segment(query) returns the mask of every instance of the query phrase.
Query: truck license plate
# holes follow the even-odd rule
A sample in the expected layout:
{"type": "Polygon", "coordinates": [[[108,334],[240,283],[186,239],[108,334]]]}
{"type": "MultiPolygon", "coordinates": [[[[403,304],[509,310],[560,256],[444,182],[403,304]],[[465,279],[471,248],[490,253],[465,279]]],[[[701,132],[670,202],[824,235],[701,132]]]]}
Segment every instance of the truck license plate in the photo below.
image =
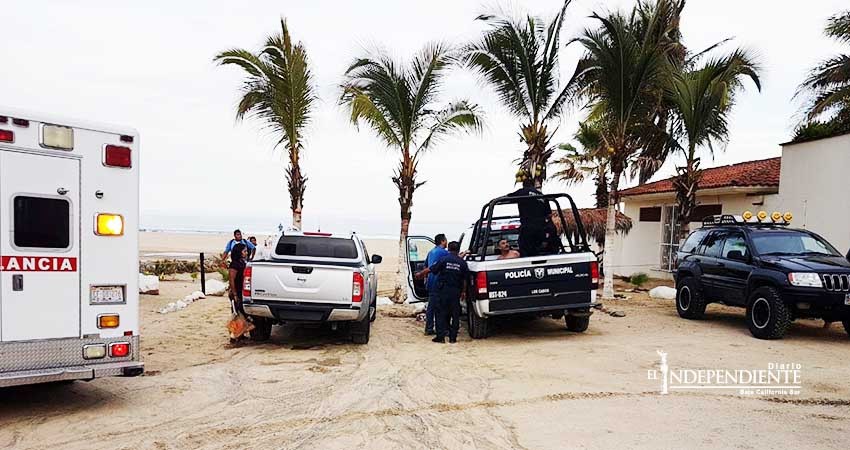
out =
{"type": "Polygon", "coordinates": [[[92,286],[90,293],[90,304],[124,303],[124,286],[92,286]]]}
{"type": "Polygon", "coordinates": [[[845,295],[845,305],[846,305],[850,306],[850,293],[849,293],[845,295]]]}

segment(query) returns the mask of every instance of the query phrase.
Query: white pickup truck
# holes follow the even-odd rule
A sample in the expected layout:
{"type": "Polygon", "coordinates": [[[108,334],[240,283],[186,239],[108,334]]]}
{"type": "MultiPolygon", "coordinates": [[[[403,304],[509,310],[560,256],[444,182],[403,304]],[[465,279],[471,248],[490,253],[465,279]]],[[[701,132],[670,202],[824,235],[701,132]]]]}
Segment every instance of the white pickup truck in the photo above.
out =
{"type": "Polygon", "coordinates": [[[376,319],[377,277],[374,266],[383,260],[379,255],[369,255],[364,244],[355,234],[341,235],[317,232],[286,232],[279,239],[274,249],[266,259],[251,261],[245,271],[243,295],[245,312],[252,318],[255,328],[251,333],[251,339],[259,341],[268,340],[273,324],[293,323],[298,324],[318,324],[329,321],[334,329],[341,325],[347,326],[353,341],[359,344],[368,344],[372,320],[376,319]]]}
{"type": "MultiPolygon", "coordinates": [[[[548,316],[558,318],[564,317],[566,329],[580,333],[587,329],[592,308],[599,305],[596,301],[599,274],[597,258],[588,245],[579,213],[571,197],[566,194],[543,194],[530,197],[509,196],[496,198],[484,205],[479,218],[459,239],[461,249],[467,252],[466,260],[471,273],[465,302],[461,303],[463,315],[467,316],[469,336],[476,339],[485,338],[491,333],[493,319],[500,316],[523,315],[548,316]],[[517,203],[528,200],[548,203],[554,219],[566,224],[557,249],[546,254],[500,260],[495,247],[499,240],[506,239],[516,249],[522,224],[517,212],[517,203]],[[564,200],[566,209],[562,210],[560,204],[564,200]]],[[[430,237],[412,236],[407,239],[407,256],[410,273],[416,273],[424,268],[427,254],[435,245],[430,237]]],[[[428,294],[424,282],[411,276],[408,280],[408,295],[416,301],[427,301],[428,294]]]]}

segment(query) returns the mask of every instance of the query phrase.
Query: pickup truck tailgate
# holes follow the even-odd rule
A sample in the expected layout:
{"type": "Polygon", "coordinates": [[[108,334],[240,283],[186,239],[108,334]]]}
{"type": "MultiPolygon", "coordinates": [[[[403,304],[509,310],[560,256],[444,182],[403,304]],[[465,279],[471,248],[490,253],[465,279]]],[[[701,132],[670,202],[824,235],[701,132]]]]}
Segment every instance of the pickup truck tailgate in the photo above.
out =
{"type": "Polygon", "coordinates": [[[526,258],[503,261],[491,261],[487,263],[486,271],[487,277],[487,296],[491,312],[533,308],[543,308],[574,304],[587,304],[592,302],[594,288],[591,277],[591,262],[587,256],[577,255],[558,255],[550,258],[526,258]]]}
{"type": "Polygon", "coordinates": [[[343,304],[349,305],[352,300],[352,285],[355,268],[343,266],[310,264],[306,265],[282,261],[276,262],[251,262],[252,272],[251,297],[255,300],[277,301],[306,303],[343,304]]]}

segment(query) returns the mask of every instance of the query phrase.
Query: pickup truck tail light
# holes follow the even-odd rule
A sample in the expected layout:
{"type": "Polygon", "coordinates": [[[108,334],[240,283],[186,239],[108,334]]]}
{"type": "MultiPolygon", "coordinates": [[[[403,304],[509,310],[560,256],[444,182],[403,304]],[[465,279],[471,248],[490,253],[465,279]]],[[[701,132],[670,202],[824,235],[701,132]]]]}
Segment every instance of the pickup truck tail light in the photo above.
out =
{"type": "Polygon", "coordinates": [[[590,264],[590,273],[591,283],[593,288],[598,288],[599,278],[599,268],[598,261],[591,261],[590,264]]]}
{"type": "Polygon", "coordinates": [[[488,295],[488,283],[487,276],[486,272],[482,271],[476,274],[476,288],[479,299],[486,299],[488,295]]]}
{"type": "Polygon", "coordinates": [[[252,272],[252,266],[248,266],[244,269],[243,280],[243,289],[242,293],[243,297],[251,297],[252,272]]]}
{"type": "Polygon", "coordinates": [[[357,303],[361,302],[363,298],[364,286],[364,280],[362,274],[358,272],[353,272],[352,295],[352,302],[357,303]]]}

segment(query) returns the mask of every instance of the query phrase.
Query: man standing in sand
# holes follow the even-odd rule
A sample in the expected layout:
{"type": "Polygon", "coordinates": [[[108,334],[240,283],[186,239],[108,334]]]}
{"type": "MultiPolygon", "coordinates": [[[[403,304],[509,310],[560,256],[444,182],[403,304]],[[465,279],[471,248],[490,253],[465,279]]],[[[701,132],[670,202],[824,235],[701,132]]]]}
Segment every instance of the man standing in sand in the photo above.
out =
{"type": "Polygon", "coordinates": [[[435,312],[439,300],[437,287],[436,285],[437,279],[436,275],[430,273],[430,267],[435,264],[442,258],[448,254],[446,247],[448,242],[446,236],[442,233],[436,235],[434,239],[436,247],[429,252],[426,259],[426,268],[415,275],[417,279],[424,278],[427,274],[426,287],[428,294],[428,301],[426,311],[426,318],[425,335],[431,335],[435,334],[435,312]]]}
{"type": "Polygon", "coordinates": [[[440,259],[436,264],[429,266],[430,273],[437,276],[437,287],[439,299],[435,313],[436,325],[436,336],[432,341],[436,343],[444,343],[447,335],[450,343],[456,343],[459,328],[460,312],[460,302],[466,289],[467,278],[469,274],[468,264],[458,254],[460,247],[458,242],[454,241],[448,244],[448,254],[440,259]]]}
{"type": "Polygon", "coordinates": [[[237,228],[233,233],[234,238],[228,242],[226,246],[224,251],[221,256],[222,262],[226,261],[226,259],[233,249],[236,244],[244,244],[247,248],[249,255],[253,253],[256,247],[252,243],[247,240],[243,239],[242,232],[237,228]]]}

